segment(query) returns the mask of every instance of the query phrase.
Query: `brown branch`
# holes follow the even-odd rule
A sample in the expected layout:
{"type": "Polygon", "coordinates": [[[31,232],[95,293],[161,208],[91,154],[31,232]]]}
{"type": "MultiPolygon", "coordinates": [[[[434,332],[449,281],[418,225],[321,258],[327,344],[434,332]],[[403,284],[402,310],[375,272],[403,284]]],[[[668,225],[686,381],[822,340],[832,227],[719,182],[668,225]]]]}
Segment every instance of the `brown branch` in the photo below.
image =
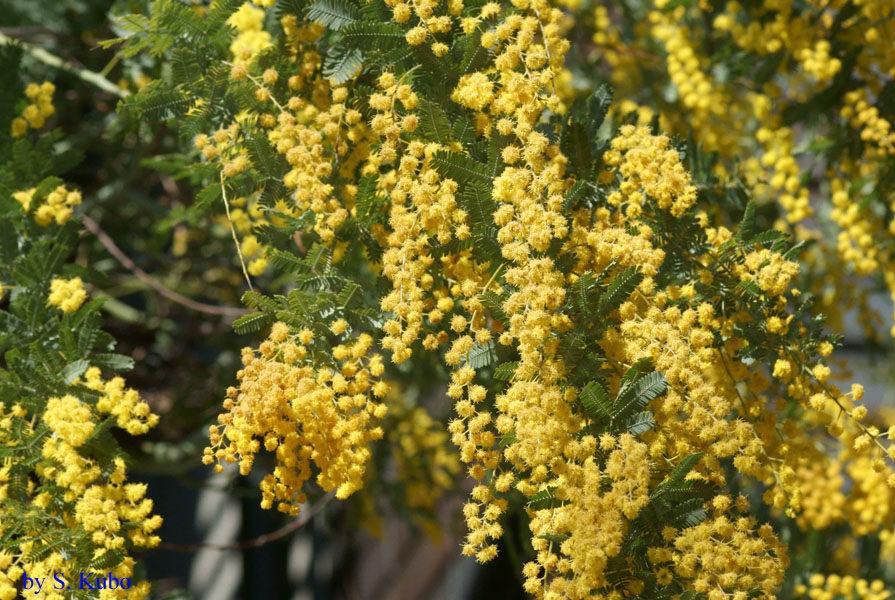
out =
{"type": "Polygon", "coordinates": [[[284,537],[305,525],[332,500],[335,491],[331,491],[322,497],[308,510],[293,521],[279,529],[252,539],[235,542],[228,544],[203,543],[193,544],[181,544],[161,542],[154,548],[180,552],[194,552],[202,550],[217,550],[222,551],[238,549],[256,548],[284,537]]]}
{"type": "Polygon", "coordinates": [[[96,222],[86,215],[81,215],[81,219],[84,225],[117,260],[136,277],[166,298],[187,308],[208,314],[232,316],[237,317],[250,312],[241,308],[208,304],[192,300],[168,288],[137,266],[101,228],[96,222]]]}

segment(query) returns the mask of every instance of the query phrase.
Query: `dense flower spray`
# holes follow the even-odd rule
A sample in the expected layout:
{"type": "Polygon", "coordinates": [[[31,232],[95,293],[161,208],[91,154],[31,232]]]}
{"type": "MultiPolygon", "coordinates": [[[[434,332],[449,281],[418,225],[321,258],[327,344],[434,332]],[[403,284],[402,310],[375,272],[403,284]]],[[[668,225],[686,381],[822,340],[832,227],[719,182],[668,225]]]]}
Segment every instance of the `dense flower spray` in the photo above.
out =
{"type": "MultiPolygon", "coordinates": [[[[272,298],[249,292],[245,301],[259,311],[236,322],[237,330],[271,330],[257,349],[247,349],[203,461],[238,463],[245,474],[268,452],[274,470],[262,480],[263,506],[294,514],[316,484],[344,499],[360,490],[376,443],[395,439],[378,425],[387,412],[387,373],[405,374],[436,357],[453,410],[446,429],[473,484],[462,514],[468,528],[461,552],[486,563],[499,553],[509,511],[521,512],[530,535],[522,570],[525,590],[536,598],[776,598],[794,564],[809,595],[830,582],[805,578],[805,565],[789,557],[803,552],[812,531],[848,530],[892,546],[895,429],[862,404],[863,388],[835,386],[830,358],[836,338],[824,333],[801,286],[807,268],[784,232],[810,240],[802,225],[812,214],[811,187],[799,160],[799,136],[780,100],[805,102],[851,67],[868,84],[848,94],[856,109],[841,115],[862,139],[858,154],[834,164],[832,219],[845,228],[832,256],[867,275],[883,264],[885,252],[861,252],[890,217],[882,210],[871,228],[846,190],[857,173],[888,160],[888,121],[865,99],[881,93],[873,80],[891,54],[867,28],[868,57],[849,67],[823,38],[845,30],[818,5],[819,26],[777,2],[756,10],[765,18],[748,19],[741,4],[638,3],[643,20],[631,28],[649,47],[630,44],[603,2],[595,8],[593,38],[615,69],[616,102],[605,87],[578,96],[564,67],[579,31],[567,14],[580,3],[385,0],[333,7],[319,0],[304,11],[278,13],[263,2],[243,5],[229,20],[239,32],[217,71],[240,110],[217,120],[206,114],[207,95],[174,80],[203,169],[214,164],[215,180],[244,254],[259,254],[295,277],[295,286],[272,298]],[[786,89],[770,81],[740,94],[731,74],[716,73],[701,46],[722,31],[739,50],[766,57],[791,55],[798,66],[786,89]],[[646,63],[671,81],[661,110],[643,104],[646,63]],[[689,14],[712,9],[712,28],[690,36],[689,14]],[[256,205],[255,222],[229,211],[228,197],[256,205]],[[258,27],[276,16],[282,36],[269,42],[258,27]],[[770,204],[780,208],[777,223],[766,223],[770,204]],[[692,133],[692,144],[662,133],[692,133]]],[[[889,14],[856,2],[862,27],[889,14]]],[[[823,566],[848,570],[848,549],[823,566]]],[[[152,103],[152,90],[132,102],[152,103]]]]}

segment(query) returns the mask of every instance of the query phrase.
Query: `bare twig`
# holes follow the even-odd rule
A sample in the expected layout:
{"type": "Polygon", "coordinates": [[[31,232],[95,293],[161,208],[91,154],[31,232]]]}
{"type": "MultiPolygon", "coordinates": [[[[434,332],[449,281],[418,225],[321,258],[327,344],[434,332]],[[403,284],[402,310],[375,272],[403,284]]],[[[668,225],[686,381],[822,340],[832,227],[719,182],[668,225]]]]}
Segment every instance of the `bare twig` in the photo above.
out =
{"type": "Polygon", "coordinates": [[[86,215],[82,215],[81,219],[86,229],[93,233],[105,248],[111,254],[127,269],[136,277],[166,298],[187,308],[208,314],[223,315],[236,317],[247,314],[247,310],[241,308],[208,304],[192,300],[168,288],[144,271],[134,263],[101,228],[96,222],[86,215]]]}
{"type": "Polygon", "coordinates": [[[26,52],[34,58],[52,67],[67,71],[102,90],[123,99],[130,93],[116,85],[98,73],[81,68],[39,47],[24,41],[9,37],[0,31],[0,44],[15,42],[26,52]]]}
{"type": "Polygon", "coordinates": [[[225,544],[204,543],[192,544],[179,544],[162,542],[157,545],[156,549],[184,552],[194,552],[202,550],[217,550],[221,551],[250,548],[256,548],[284,537],[305,525],[332,500],[335,491],[331,491],[316,502],[312,507],[301,514],[298,518],[277,530],[251,539],[225,544]]]}

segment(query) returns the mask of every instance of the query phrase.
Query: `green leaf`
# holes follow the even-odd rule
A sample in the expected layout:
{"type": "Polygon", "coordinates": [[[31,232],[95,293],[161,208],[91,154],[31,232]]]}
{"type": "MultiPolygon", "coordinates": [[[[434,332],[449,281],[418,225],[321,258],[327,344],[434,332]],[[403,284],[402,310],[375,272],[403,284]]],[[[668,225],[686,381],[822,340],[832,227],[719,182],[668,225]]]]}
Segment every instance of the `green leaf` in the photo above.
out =
{"type": "Polygon", "coordinates": [[[475,126],[472,120],[463,115],[454,116],[454,121],[451,127],[451,134],[454,139],[459,142],[465,144],[473,142],[475,139],[475,126]]]}
{"type": "Polygon", "coordinates": [[[382,51],[392,49],[406,44],[404,27],[395,23],[357,22],[346,24],[340,31],[342,42],[349,48],[367,51],[377,50],[382,51]]]}
{"type": "Polygon", "coordinates": [[[637,266],[631,266],[623,272],[616,276],[605,292],[600,298],[597,312],[599,318],[607,316],[621,305],[636,288],[644,277],[637,266]]]}
{"type": "Polygon", "coordinates": [[[655,421],[653,417],[653,413],[649,411],[643,411],[633,415],[631,418],[627,419],[623,425],[623,429],[632,435],[637,436],[651,429],[655,426],[655,421]]]}
{"type": "Polygon", "coordinates": [[[362,223],[369,224],[376,221],[376,217],[381,216],[381,210],[384,205],[384,201],[378,194],[378,175],[370,174],[366,174],[361,177],[357,185],[357,193],[355,199],[357,217],[362,223]]]}
{"type": "Polygon", "coordinates": [[[474,369],[478,369],[489,365],[496,359],[495,350],[495,346],[493,340],[489,340],[487,343],[483,344],[476,342],[467,354],[462,357],[459,365],[468,365],[474,369]]]}
{"type": "Polygon", "coordinates": [[[752,296],[757,297],[761,296],[762,292],[758,285],[754,280],[750,279],[746,279],[741,281],[737,285],[737,289],[742,291],[752,296]]]}
{"type": "Polygon", "coordinates": [[[736,237],[741,240],[751,240],[756,234],[756,206],[754,201],[750,200],[747,205],[737,233],[736,237]]]}
{"type": "Polygon", "coordinates": [[[585,107],[586,117],[584,121],[587,132],[588,138],[592,143],[596,141],[599,128],[601,127],[611,105],[613,97],[612,91],[610,87],[606,85],[601,85],[597,90],[591,93],[585,101],[585,107]]]}
{"type": "Polygon", "coordinates": [[[596,301],[592,294],[596,289],[598,285],[598,280],[590,271],[584,275],[580,277],[572,284],[569,296],[569,299],[575,302],[579,310],[586,315],[590,314],[592,309],[597,306],[596,301]]]}
{"type": "Polygon", "coordinates": [[[173,78],[178,84],[186,87],[193,95],[201,94],[200,87],[203,82],[204,76],[201,64],[194,60],[193,53],[182,48],[177,48],[171,52],[170,62],[173,78]]]}
{"type": "Polygon", "coordinates": [[[134,365],[134,360],[130,357],[125,355],[114,353],[101,353],[90,356],[90,362],[101,369],[117,372],[130,371],[134,365]]]}
{"type": "Polygon", "coordinates": [[[492,290],[485,290],[479,294],[479,298],[483,305],[488,309],[491,314],[492,318],[496,319],[506,326],[509,324],[509,317],[503,309],[503,296],[501,296],[492,290]]]}
{"type": "Polygon", "coordinates": [[[154,81],[145,87],[138,93],[130,96],[119,104],[119,110],[124,112],[133,114],[144,120],[157,121],[182,116],[193,106],[194,99],[179,89],[164,88],[162,81],[154,81]]]}
{"type": "Polygon", "coordinates": [[[481,44],[482,31],[478,29],[468,36],[464,36],[461,40],[466,40],[464,50],[463,56],[460,63],[460,74],[468,74],[480,70],[488,63],[491,52],[481,44]]]}
{"type": "Polygon", "coordinates": [[[625,373],[621,378],[619,382],[619,390],[617,396],[620,397],[626,396],[632,386],[643,376],[644,372],[652,366],[653,357],[643,357],[635,362],[625,373]]]}
{"type": "Polygon", "coordinates": [[[629,387],[625,392],[620,394],[617,400],[613,405],[613,421],[616,422],[625,420],[636,412],[642,410],[654,399],[665,392],[667,385],[663,375],[658,372],[652,372],[638,380],[634,385],[629,387]]]}
{"type": "Polygon", "coordinates": [[[563,129],[563,134],[561,140],[561,148],[563,152],[569,159],[573,172],[582,178],[585,178],[590,170],[592,161],[590,141],[585,127],[573,120],[563,129]]]}
{"type": "Polygon", "coordinates": [[[362,50],[355,48],[346,48],[338,43],[330,48],[323,61],[323,75],[327,79],[335,86],[341,85],[353,79],[359,75],[363,67],[364,61],[364,54],[362,50]]]}
{"type": "Polygon", "coordinates": [[[256,312],[238,317],[233,323],[233,328],[236,333],[241,335],[260,331],[264,326],[269,325],[272,320],[270,314],[256,312]]]}
{"type": "Polygon", "coordinates": [[[124,551],[116,549],[114,550],[106,550],[106,552],[91,561],[90,566],[92,569],[107,570],[120,564],[124,558],[124,551]]]}
{"type": "Polygon", "coordinates": [[[491,179],[486,166],[465,155],[443,151],[438,151],[432,156],[430,163],[442,176],[453,179],[459,183],[478,182],[490,185],[491,179]]]}
{"type": "Polygon", "coordinates": [[[361,11],[356,5],[348,0],[317,0],[309,6],[306,15],[307,19],[332,30],[338,31],[347,25],[355,22],[361,20],[361,11]]]}
{"type": "Polygon", "coordinates": [[[251,290],[245,292],[242,297],[241,300],[245,306],[263,311],[269,313],[276,312],[279,308],[276,302],[270,298],[255,291],[251,290]]]}
{"type": "Polygon", "coordinates": [[[293,15],[302,19],[307,4],[307,0],[277,0],[275,7],[275,13],[278,19],[278,20],[287,15],[293,15]]]}
{"type": "Polygon", "coordinates": [[[257,130],[249,130],[244,137],[250,160],[259,173],[263,175],[265,179],[279,182],[281,176],[284,171],[284,162],[282,158],[270,145],[264,132],[257,130]]]}
{"type": "Polygon", "coordinates": [[[424,98],[420,98],[417,113],[420,119],[418,128],[417,130],[422,140],[427,141],[436,142],[442,145],[448,145],[452,142],[451,126],[447,116],[439,104],[424,98]]]}
{"type": "Polygon", "coordinates": [[[556,487],[549,487],[528,498],[526,505],[527,508],[531,510],[541,510],[560,507],[564,502],[555,496],[556,487]]]}
{"type": "Polygon", "coordinates": [[[61,374],[64,382],[66,385],[70,385],[73,381],[79,377],[87,370],[89,363],[87,360],[82,359],[73,362],[66,365],[61,374]]]}
{"type": "Polygon", "coordinates": [[[493,228],[494,224],[493,214],[497,210],[497,206],[491,195],[490,191],[488,187],[479,183],[473,183],[465,186],[460,196],[460,203],[462,208],[467,212],[469,225],[473,228],[474,231],[481,232],[493,228]]]}
{"type": "Polygon", "coordinates": [[[502,436],[500,442],[500,447],[504,448],[517,442],[518,440],[516,436],[515,431],[510,431],[502,436]]]}
{"type": "Polygon", "coordinates": [[[348,309],[362,302],[362,287],[358,284],[354,282],[349,282],[341,290],[337,297],[337,304],[344,309],[348,309]]]}
{"type": "Polygon", "coordinates": [[[704,454],[701,451],[687,456],[675,467],[670,475],[661,483],[657,486],[651,494],[651,498],[658,498],[668,490],[678,487],[684,482],[686,477],[689,473],[699,462],[704,454]]]}
{"type": "Polygon", "coordinates": [[[583,407],[586,415],[593,421],[597,423],[608,423],[612,417],[612,404],[603,387],[599,383],[591,381],[587,384],[578,395],[583,407]]]}
{"type": "Polygon", "coordinates": [[[302,270],[304,266],[301,260],[302,259],[289,251],[274,250],[270,256],[272,262],[277,269],[284,272],[296,272],[302,270]]]}
{"type": "Polygon", "coordinates": [[[510,381],[514,375],[518,366],[518,362],[506,362],[498,366],[494,371],[493,378],[502,381],[510,381]]]}

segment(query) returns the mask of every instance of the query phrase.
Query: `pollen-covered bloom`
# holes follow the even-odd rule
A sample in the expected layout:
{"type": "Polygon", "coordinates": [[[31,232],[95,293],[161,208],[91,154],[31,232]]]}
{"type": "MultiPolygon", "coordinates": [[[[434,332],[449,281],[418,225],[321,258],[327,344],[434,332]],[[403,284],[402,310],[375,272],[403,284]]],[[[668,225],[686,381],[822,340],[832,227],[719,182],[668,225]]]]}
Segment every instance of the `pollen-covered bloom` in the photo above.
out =
{"type": "Polygon", "coordinates": [[[76,277],[71,279],[54,278],[51,282],[51,290],[48,300],[48,305],[57,307],[65,313],[73,312],[79,309],[88,296],[83,288],[83,283],[80,277],[76,277]]]}

